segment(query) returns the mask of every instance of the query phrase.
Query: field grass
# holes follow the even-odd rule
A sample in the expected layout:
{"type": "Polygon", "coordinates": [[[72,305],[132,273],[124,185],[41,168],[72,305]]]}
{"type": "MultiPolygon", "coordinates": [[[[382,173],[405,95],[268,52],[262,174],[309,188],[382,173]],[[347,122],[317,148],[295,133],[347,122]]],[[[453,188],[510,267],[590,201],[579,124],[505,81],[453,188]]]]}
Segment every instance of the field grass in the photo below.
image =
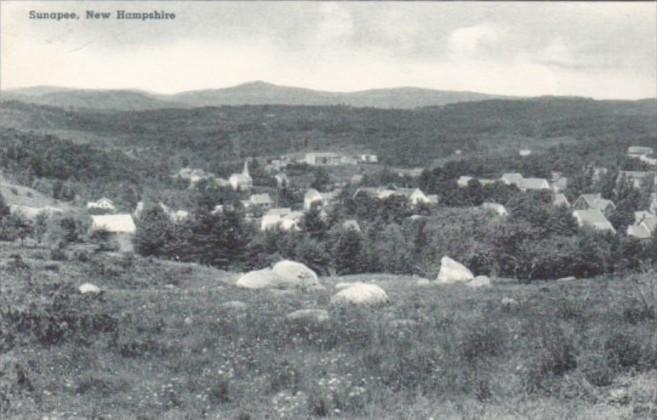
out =
{"type": "Polygon", "coordinates": [[[310,293],[242,290],[233,285],[239,275],[192,264],[181,264],[115,254],[90,254],[82,250],[68,250],[68,261],[50,261],[48,249],[23,249],[0,242],[0,418],[195,419],[335,418],[354,419],[649,419],[657,417],[655,394],[657,383],[656,319],[638,299],[636,284],[649,281],[654,273],[632,278],[597,278],[564,283],[546,282],[522,286],[511,280],[495,279],[493,288],[476,290],[460,287],[418,287],[412,277],[374,274],[320,279],[327,289],[310,293]],[[376,308],[333,307],[328,303],[338,281],[376,282],[388,292],[392,304],[376,308]],[[325,323],[287,321],[285,314],[303,308],[328,309],[331,319],[325,323]],[[76,287],[89,280],[104,290],[99,296],[79,295],[76,287]],[[245,302],[246,311],[225,302],[245,302]]]}

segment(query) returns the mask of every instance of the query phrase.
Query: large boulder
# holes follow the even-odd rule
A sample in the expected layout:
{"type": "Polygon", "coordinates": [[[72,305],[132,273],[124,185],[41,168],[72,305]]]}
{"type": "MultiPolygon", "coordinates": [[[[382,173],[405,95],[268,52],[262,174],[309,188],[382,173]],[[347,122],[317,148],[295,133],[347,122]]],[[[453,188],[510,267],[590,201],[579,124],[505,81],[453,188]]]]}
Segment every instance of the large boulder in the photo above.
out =
{"type": "Polygon", "coordinates": [[[270,269],[266,268],[266,269],[251,271],[245,274],[237,280],[236,285],[243,288],[253,289],[282,288],[284,287],[284,280],[270,269]]]}
{"type": "Polygon", "coordinates": [[[271,269],[268,268],[249,272],[245,274],[237,280],[236,285],[240,287],[252,289],[310,289],[319,288],[320,286],[317,276],[311,269],[300,263],[285,260],[278,263],[271,269]]]}
{"type": "Polygon", "coordinates": [[[292,284],[296,287],[305,288],[311,288],[319,286],[318,278],[315,272],[306,266],[304,264],[288,260],[284,260],[275,264],[272,269],[273,273],[277,275],[287,283],[292,284]]]}
{"type": "Polygon", "coordinates": [[[462,264],[454,260],[447,256],[444,256],[441,260],[441,264],[440,271],[437,278],[437,282],[443,284],[466,283],[474,279],[473,273],[466,267],[462,264]]]}
{"type": "Polygon", "coordinates": [[[367,305],[375,305],[386,304],[390,302],[390,300],[385,290],[378,286],[373,284],[357,283],[353,283],[352,285],[341,289],[341,290],[331,298],[331,304],[344,304],[367,305]]]}
{"type": "Polygon", "coordinates": [[[491,286],[491,282],[489,277],[484,275],[479,275],[481,276],[477,276],[472,280],[466,283],[467,286],[470,287],[474,288],[489,287],[491,286]]]}

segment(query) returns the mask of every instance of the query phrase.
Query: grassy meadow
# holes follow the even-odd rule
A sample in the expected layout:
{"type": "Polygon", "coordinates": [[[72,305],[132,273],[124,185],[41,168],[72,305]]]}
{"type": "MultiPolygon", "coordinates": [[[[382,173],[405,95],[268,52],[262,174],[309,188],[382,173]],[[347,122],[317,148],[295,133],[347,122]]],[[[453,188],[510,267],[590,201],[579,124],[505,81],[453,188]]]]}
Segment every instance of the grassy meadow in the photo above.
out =
{"type": "Polygon", "coordinates": [[[373,274],[320,279],[326,289],[312,292],[245,290],[233,286],[239,275],[206,267],[117,254],[95,254],[89,249],[72,249],[52,260],[49,250],[1,243],[0,252],[0,418],[9,419],[318,419],[657,419],[657,351],[654,295],[648,293],[655,274],[521,285],[512,280],[494,279],[492,288],[472,289],[460,286],[418,287],[413,277],[373,274]],[[392,304],[375,308],[333,307],[329,302],[338,281],[375,282],[387,291],[392,304]],[[289,321],[286,314],[305,308],[327,309],[329,321],[289,321]],[[101,295],[81,295],[76,287],[89,281],[102,288],[101,295]]]}

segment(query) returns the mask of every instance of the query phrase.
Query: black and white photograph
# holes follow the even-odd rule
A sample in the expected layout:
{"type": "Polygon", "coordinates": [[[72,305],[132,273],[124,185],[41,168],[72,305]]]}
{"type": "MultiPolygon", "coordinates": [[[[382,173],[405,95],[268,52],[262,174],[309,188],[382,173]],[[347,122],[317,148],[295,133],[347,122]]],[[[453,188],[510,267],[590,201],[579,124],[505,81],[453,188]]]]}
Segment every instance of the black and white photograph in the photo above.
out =
{"type": "Polygon", "coordinates": [[[657,420],[657,2],[349,1],[0,1],[0,419],[55,420],[657,420]]]}

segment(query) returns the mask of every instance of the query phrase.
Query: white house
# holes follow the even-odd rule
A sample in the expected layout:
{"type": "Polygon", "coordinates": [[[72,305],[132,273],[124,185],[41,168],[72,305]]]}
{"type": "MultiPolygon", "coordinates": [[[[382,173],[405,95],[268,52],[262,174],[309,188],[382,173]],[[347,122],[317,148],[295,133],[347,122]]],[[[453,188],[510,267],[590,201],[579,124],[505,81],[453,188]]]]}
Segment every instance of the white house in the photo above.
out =
{"type": "Polygon", "coordinates": [[[529,149],[520,149],[519,151],[519,155],[522,157],[530,156],[532,153],[533,152],[529,149]]]}
{"type": "Polygon", "coordinates": [[[89,229],[89,233],[104,232],[109,234],[110,238],[118,247],[121,252],[129,252],[133,250],[132,237],[136,231],[136,227],[131,214],[113,214],[111,215],[91,215],[92,223],[89,229]]]}
{"type": "Polygon", "coordinates": [[[523,191],[534,190],[546,190],[550,189],[550,184],[546,179],[542,178],[521,178],[517,183],[518,188],[523,191]]]}
{"type": "Polygon", "coordinates": [[[634,213],[635,220],[633,225],[628,226],[627,231],[627,235],[635,238],[644,240],[646,239],[650,239],[657,229],[657,216],[646,211],[638,211],[634,213]]]}
{"type": "Polygon", "coordinates": [[[475,179],[471,176],[460,176],[457,181],[457,183],[458,187],[463,188],[467,187],[469,183],[472,179],[475,179]]]}
{"type": "Polygon", "coordinates": [[[228,181],[232,189],[236,191],[246,191],[251,189],[253,185],[253,181],[249,173],[248,166],[248,161],[249,160],[245,161],[242,173],[237,173],[231,175],[228,181]]]}
{"type": "Polygon", "coordinates": [[[312,153],[307,153],[305,157],[305,161],[308,165],[315,166],[334,166],[339,165],[343,163],[343,158],[340,154],[332,152],[316,152],[312,153]]]}
{"type": "Polygon", "coordinates": [[[507,216],[508,212],[504,205],[497,203],[487,202],[482,203],[482,208],[489,211],[494,212],[498,215],[501,216],[507,216]]]}
{"type": "Polygon", "coordinates": [[[316,206],[322,207],[324,204],[324,199],[320,193],[315,189],[310,188],[305,194],[304,197],[304,210],[307,211],[316,206]]]}
{"type": "Polygon", "coordinates": [[[374,154],[363,154],[359,155],[359,162],[364,163],[377,163],[378,161],[378,156],[374,154]]]}
{"type": "Polygon", "coordinates": [[[501,176],[501,181],[507,185],[512,185],[510,184],[517,185],[523,178],[522,174],[517,173],[506,173],[501,176]]]}
{"type": "Polygon", "coordinates": [[[116,208],[114,204],[110,199],[104,197],[96,201],[88,202],[87,201],[86,208],[90,210],[99,210],[107,212],[115,212],[116,208]]]}
{"type": "Polygon", "coordinates": [[[629,157],[638,158],[645,155],[650,155],[654,153],[654,152],[653,148],[645,146],[630,146],[627,153],[629,157]]]}
{"type": "Polygon", "coordinates": [[[279,188],[287,188],[290,184],[290,183],[289,179],[285,173],[279,173],[274,176],[275,180],[276,179],[278,189],[279,188]]]}

